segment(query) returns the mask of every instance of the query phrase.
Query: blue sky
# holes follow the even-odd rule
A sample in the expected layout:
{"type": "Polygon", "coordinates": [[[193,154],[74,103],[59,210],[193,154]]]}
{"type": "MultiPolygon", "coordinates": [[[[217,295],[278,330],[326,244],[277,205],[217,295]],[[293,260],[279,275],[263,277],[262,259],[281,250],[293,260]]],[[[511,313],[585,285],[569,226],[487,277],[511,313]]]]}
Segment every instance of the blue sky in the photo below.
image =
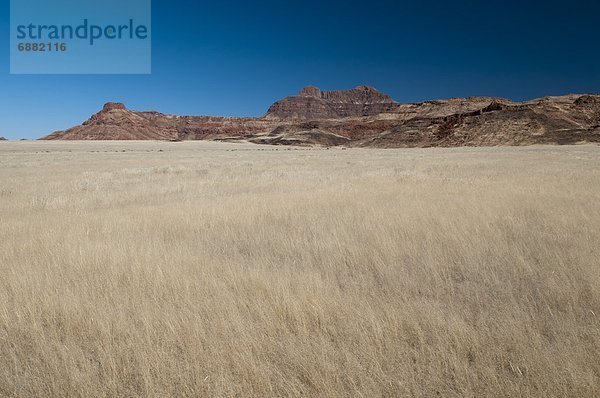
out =
{"type": "Polygon", "coordinates": [[[543,2],[505,0],[500,2],[456,1],[389,2],[385,1],[273,1],[253,2],[246,0],[209,2],[154,0],[152,4],[152,75],[9,75],[9,1],[4,1],[0,9],[0,98],[0,135],[11,139],[34,138],[81,123],[108,101],[121,101],[132,109],[196,115],[259,116],[277,99],[294,94],[306,85],[316,85],[324,89],[347,89],[363,84],[372,85],[401,102],[479,95],[504,97],[518,100],[573,92],[600,93],[600,34],[596,26],[600,17],[600,4],[591,1],[543,2]]]}

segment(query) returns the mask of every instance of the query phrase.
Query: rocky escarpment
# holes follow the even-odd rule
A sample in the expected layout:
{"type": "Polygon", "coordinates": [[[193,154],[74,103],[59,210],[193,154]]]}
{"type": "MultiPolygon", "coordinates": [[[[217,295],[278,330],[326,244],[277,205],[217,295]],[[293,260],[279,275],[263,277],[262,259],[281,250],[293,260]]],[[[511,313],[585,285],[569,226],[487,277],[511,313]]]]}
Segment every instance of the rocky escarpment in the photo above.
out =
{"type": "Polygon", "coordinates": [[[341,91],[322,91],[315,87],[306,87],[299,94],[274,103],[265,116],[258,118],[242,118],[199,116],[181,116],[130,110],[120,103],[107,103],[102,110],[81,125],[51,134],[43,139],[94,140],[227,140],[279,145],[303,145],[381,147],[480,146],[507,145],[600,143],[600,95],[571,95],[541,98],[523,102],[513,102],[507,99],[483,97],[457,98],[410,104],[399,104],[386,95],[365,85],[351,90],[341,91]]]}
{"type": "Polygon", "coordinates": [[[56,132],[46,137],[46,139],[100,140],[169,140],[177,137],[177,131],[168,123],[168,119],[161,117],[153,121],[149,118],[144,116],[141,112],[130,111],[121,103],[110,102],[104,105],[103,109],[94,115],[80,126],[75,127],[64,131],[56,132]]]}
{"type": "Polygon", "coordinates": [[[301,119],[306,120],[319,119],[372,116],[393,111],[399,106],[392,98],[369,86],[360,86],[350,90],[323,91],[316,87],[310,86],[301,90],[299,94],[285,98],[273,104],[268,111],[266,117],[270,119],[301,119]]]}
{"type": "Polygon", "coordinates": [[[172,141],[191,140],[218,140],[243,139],[246,135],[266,130],[275,125],[265,120],[254,118],[242,118],[183,116],[172,115],[151,111],[134,111],[127,109],[125,104],[111,102],[104,105],[103,109],[81,125],[64,131],[57,131],[43,138],[49,140],[57,139],[76,140],[168,140],[172,141]]]}

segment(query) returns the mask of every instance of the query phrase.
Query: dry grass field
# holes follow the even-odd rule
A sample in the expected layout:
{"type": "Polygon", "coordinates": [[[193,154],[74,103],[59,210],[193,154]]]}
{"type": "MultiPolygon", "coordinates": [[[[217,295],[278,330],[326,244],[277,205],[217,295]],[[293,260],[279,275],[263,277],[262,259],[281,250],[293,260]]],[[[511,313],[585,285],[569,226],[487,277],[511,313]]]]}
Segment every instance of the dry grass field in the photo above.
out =
{"type": "Polygon", "coordinates": [[[600,146],[430,149],[290,149],[242,144],[131,142],[0,142],[0,396],[162,397],[169,396],[260,397],[600,397],[600,146]]]}

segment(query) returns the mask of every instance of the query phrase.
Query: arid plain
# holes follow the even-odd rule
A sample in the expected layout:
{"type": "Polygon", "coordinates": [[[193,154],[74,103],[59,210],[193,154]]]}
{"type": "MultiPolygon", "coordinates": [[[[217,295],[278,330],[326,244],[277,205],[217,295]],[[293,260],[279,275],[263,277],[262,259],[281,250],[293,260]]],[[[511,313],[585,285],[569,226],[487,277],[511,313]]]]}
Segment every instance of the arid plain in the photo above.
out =
{"type": "Polygon", "coordinates": [[[600,149],[599,145],[474,148],[389,149],[295,148],[236,143],[146,142],[0,142],[0,396],[137,396],[344,397],[353,396],[480,397],[484,396],[595,397],[600,396],[600,149]]]}

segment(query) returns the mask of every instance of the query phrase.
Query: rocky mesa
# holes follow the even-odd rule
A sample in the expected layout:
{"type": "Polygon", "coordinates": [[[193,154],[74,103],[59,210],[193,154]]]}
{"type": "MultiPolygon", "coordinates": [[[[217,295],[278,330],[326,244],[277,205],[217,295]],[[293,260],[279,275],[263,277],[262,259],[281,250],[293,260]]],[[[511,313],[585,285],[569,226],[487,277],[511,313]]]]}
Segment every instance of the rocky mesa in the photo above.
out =
{"type": "Polygon", "coordinates": [[[369,86],[361,86],[348,90],[324,91],[310,85],[294,95],[275,102],[264,116],[255,118],[204,116],[183,116],[164,114],[158,112],[129,110],[122,103],[107,103],[102,110],[81,125],[62,131],[55,132],[43,138],[47,140],[205,140],[240,141],[279,145],[310,145],[362,147],[492,146],[497,145],[564,144],[600,142],[600,95],[569,95],[543,98],[522,102],[513,102],[507,99],[483,97],[457,98],[410,104],[400,104],[387,95],[369,86]]]}
{"type": "Polygon", "coordinates": [[[321,91],[318,87],[310,86],[301,90],[298,95],[288,97],[274,103],[268,110],[267,118],[278,120],[303,119],[323,119],[368,116],[375,116],[379,114],[393,112],[399,105],[390,97],[369,86],[360,86],[350,90],[321,91]]]}

